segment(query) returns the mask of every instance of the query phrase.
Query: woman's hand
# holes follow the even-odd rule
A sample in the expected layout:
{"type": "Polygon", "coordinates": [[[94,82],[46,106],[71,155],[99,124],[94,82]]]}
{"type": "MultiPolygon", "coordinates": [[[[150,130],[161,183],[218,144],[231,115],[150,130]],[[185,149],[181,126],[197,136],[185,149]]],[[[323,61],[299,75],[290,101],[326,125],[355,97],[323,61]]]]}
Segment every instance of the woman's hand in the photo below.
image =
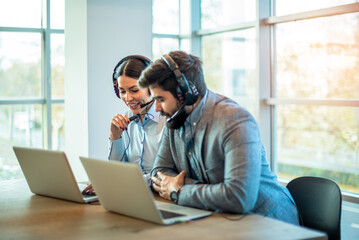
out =
{"type": "Polygon", "coordinates": [[[96,195],[94,191],[94,189],[92,185],[93,184],[89,184],[82,192],[82,194],[92,195],[96,195]]]}
{"type": "Polygon", "coordinates": [[[130,121],[127,115],[116,114],[111,121],[110,132],[110,138],[111,140],[115,140],[121,138],[123,131],[128,128],[127,127],[130,122],[130,121]]]}

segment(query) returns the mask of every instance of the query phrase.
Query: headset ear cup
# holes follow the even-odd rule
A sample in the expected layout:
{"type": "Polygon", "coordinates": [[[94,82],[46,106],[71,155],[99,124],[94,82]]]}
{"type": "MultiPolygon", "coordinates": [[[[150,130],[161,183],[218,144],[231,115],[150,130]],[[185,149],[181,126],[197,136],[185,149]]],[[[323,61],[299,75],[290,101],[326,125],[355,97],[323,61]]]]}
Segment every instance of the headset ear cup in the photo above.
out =
{"type": "Polygon", "coordinates": [[[178,85],[176,89],[177,96],[181,104],[184,104],[185,100],[185,96],[183,95],[183,91],[181,89],[179,85],[178,85]]]}
{"type": "Polygon", "coordinates": [[[195,86],[194,85],[190,88],[192,88],[194,95],[196,95],[198,99],[198,92],[195,86]]]}
{"type": "Polygon", "coordinates": [[[179,88],[177,90],[177,94],[178,98],[182,105],[183,104],[185,103],[185,98],[179,88]]]}
{"type": "Polygon", "coordinates": [[[192,105],[197,101],[198,97],[197,95],[189,94],[187,94],[185,98],[185,105],[192,105]]]}
{"type": "Polygon", "coordinates": [[[188,105],[192,105],[197,101],[198,97],[198,92],[195,86],[192,82],[188,82],[187,80],[187,82],[189,86],[190,87],[186,86],[188,90],[187,92],[186,90],[185,100],[185,104],[188,105]]]}
{"type": "Polygon", "coordinates": [[[183,103],[186,105],[192,105],[197,101],[198,97],[198,92],[195,86],[192,82],[187,81],[187,80],[183,74],[182,75],[181,79],[177,79],[178,86],[177,89],[177,94],[182,104],[183,103]]]}
{"type": "Polygon", "coordinates": [[[121,99],[119,93],[118,84],[117,79],[113,78],[113,85],[116,96],[121,99]]]}

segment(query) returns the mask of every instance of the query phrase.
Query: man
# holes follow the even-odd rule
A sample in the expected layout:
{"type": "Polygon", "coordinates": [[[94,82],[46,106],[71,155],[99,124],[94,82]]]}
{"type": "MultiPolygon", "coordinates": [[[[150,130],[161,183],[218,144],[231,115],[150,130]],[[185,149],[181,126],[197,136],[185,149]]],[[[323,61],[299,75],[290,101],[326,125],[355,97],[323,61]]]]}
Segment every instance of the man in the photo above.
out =
{"type": "Polygon", "coordinates": [[[143,88],[148,87],[155,100],[155,110],[168,118],[161,145],[157,154],[152,172],[153,189],[158,192],[161,197],[171,200],[178,204],[204,209],[244,214],[251,212],[267,216],[298,225],[298,213],[293,200],[288,190],[280,185],[275,177],[271,172],[265,157],[265,152],[261,142],[258,127],[252,115],[232,100],[208,90],[205,83],[202,70],[201,61],[196,57],[181,51],[174,51],[151,64],[142,74],[139,80],[139,86],[143,88]]]}

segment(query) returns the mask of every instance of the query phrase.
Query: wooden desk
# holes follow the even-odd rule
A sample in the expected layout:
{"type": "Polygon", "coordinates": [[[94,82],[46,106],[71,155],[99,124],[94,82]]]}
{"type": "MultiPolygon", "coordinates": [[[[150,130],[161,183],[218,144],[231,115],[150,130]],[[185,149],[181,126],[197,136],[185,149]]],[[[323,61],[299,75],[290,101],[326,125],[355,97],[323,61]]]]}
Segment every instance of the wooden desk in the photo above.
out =
{"type": "MultiPolygon", "coordinates": [[[[327,239],[325,234],[257,215],[247,215],[239,221],[229,221],[220,214],[215,214],[206,218],[169,226],[163,226],[132,218],[108,212],[98,204],[82,204],[35,195],[31,193],[25,180],[0,181],[0,239],[102,239],[149,239],[153,240],[164,239],[180,239],[184,240],[191,239],[277,239],[327,239]]],[[[242,215],[225,215],[236,219],[242,215]]]]}

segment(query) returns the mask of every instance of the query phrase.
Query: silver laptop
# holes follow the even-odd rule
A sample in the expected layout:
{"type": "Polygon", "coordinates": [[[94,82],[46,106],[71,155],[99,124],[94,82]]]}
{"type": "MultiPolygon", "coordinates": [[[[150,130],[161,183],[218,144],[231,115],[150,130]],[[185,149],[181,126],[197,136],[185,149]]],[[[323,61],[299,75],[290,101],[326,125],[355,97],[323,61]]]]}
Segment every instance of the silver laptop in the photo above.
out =
{"type": "Polygon", "coordinates": [[[74,176],[66,156],[64,152],[30,148],[19,147],[13,146],[13,149],[30,189],[35,194],[67,200],[83,203],[93,202],[98,200],[98,196],[94,195],[82,194],[82,190],[88,185],[77,183],[74,176]]]}
{"type": "Polygon", "coordinates": [[[136,218],[160,224],[170,224],[208,216],[213,212],[157,201],[155,201],[151,191],[148,187],[137,164],[125,163],[114,161],[106,161],[80,157],[81,161],[96,192],[102,205],[106,210],[136,218]]]}

